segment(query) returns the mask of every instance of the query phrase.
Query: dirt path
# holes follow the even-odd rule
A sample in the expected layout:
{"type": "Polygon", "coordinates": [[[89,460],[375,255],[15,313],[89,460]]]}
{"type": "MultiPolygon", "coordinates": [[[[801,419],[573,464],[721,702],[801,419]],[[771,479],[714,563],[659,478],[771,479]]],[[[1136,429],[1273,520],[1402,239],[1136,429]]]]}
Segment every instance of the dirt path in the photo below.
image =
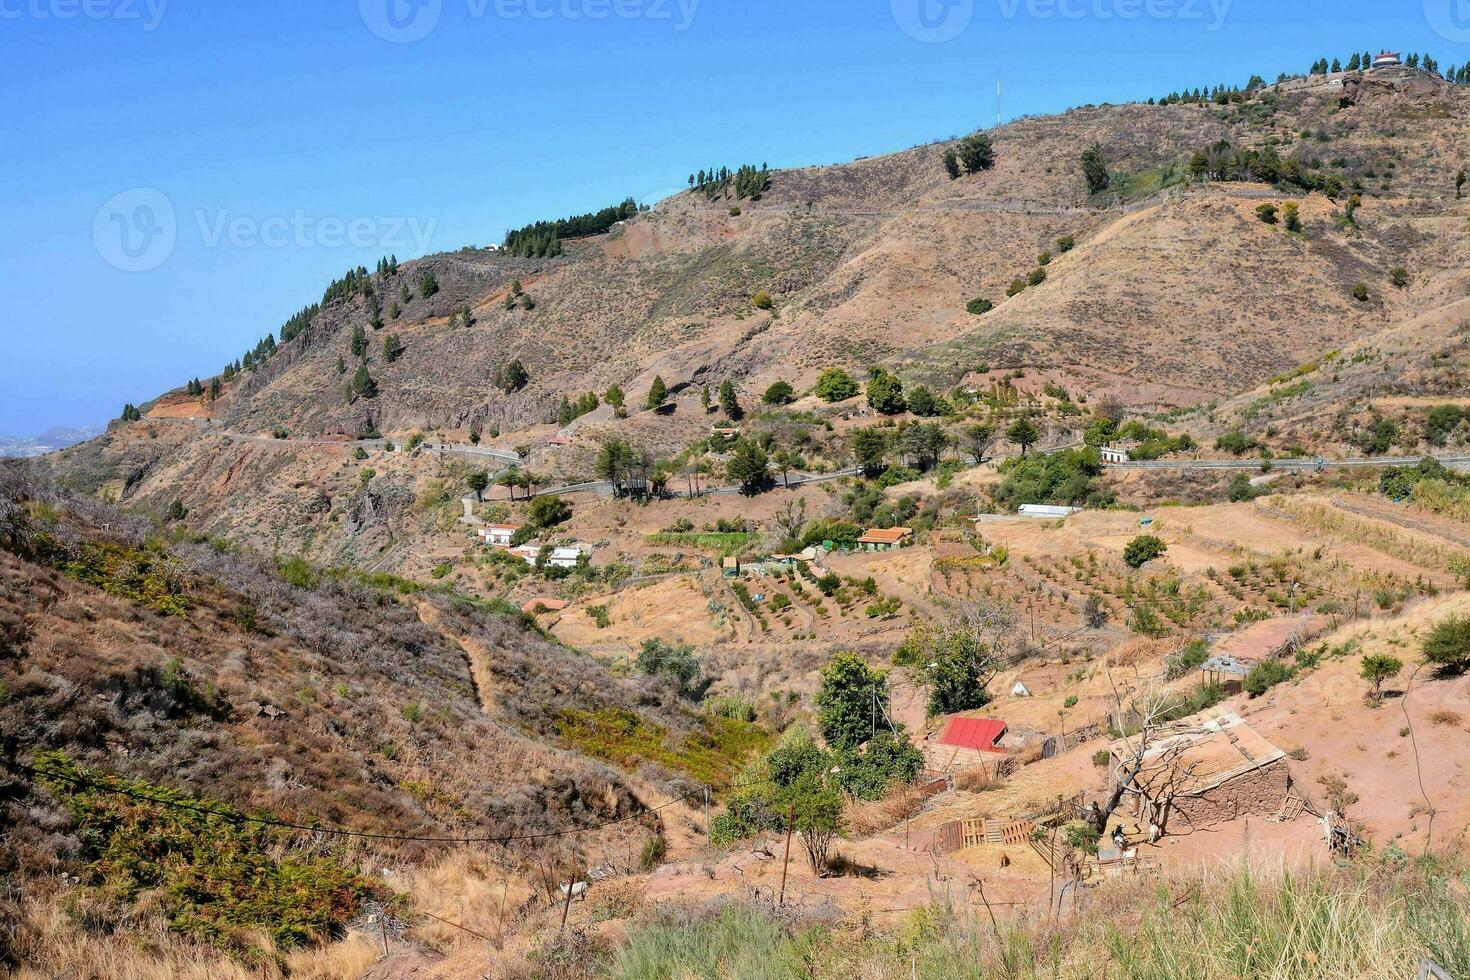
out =
{"type": "Polygon", "coordinates": [[[470,673],[476,699],[485,715],[494,714],[498,706],[490,693],[495,689],[494,676],[490,666],[493,660],[493,652],[480,641],[461,635],[447,628],[439,610],[428,602],[418,602],[416,608],[420,621],[455,642],[465,654],[470,673]]]}

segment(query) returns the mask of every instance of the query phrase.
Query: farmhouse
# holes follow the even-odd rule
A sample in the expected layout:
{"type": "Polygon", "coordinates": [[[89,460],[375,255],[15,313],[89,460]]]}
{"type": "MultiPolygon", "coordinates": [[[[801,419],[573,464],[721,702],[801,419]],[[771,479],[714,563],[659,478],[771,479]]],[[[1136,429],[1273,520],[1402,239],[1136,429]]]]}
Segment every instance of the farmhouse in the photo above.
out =
{"type": "Polygon", "coordinates": [[[1009,730],[1006,722],[997,719],[956,716],[949,717],[937,737],[926,740],[921,747],[926,760],[926,767],[937,772],[951,772],[994,763],[1008,753],[999,744],[1009,730]]]}
{"type": "Polygon", "coordinates": [[[1114,445],[1100,447],[1099,451],[1103,464],[1121,464],[1129,462],[1131,458],[1128,447],[1114,445]]]}
{"type": "MultiPolygon", "coordinates": [[[[1248,815],[1273,816],[1285,810],[1293,784],[1284,752],[1261,736],[1236,714],[1230,713],[1201,725],[1177,730],[1156,738],[1145,750],[1141,767],[1126,792],[1125,801],[1140,824],[1155,827],[1161,832],[1187,832],[1248,815]]],[[[1114,741],[1110,750],[1113,782],[1124,779],[1138,748],[1138,735],[1114,741]]]]}
{"type": "MultiPolygon", "coordinates": [[[[578,544],[552,547],[547,552],[545,564],[549,567],[574,569],[584,553],[590,556],[591,550],[588,546],[578,544]]],[[[535,565],[540,557],[543,549],[548,546],[533,544],[526,544],[508,550],[522,558],[529,565],[535,565]]]]}
{"type": "Polygon", "coordinates": [[[897,527],[885,529],[869,528],[858,540],[859,549],[869,551],[886,551],[906,544],[913,534],[911,528],[897,527]]]}
{"type": "Polygon", "coordinates": [[[490,524],[480,527],[476,532],[479,539],[491,547],[509,548],[515,535],[520,529],[519,525],[497,524],[490,524]]]}

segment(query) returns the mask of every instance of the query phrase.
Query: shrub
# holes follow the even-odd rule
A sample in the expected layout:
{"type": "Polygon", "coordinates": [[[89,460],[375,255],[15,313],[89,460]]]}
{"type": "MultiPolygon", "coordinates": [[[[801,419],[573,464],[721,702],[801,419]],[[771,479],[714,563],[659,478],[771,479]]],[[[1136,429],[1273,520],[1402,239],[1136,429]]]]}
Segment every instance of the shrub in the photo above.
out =
{"type": "Polygon", "coordinates": [[[991,311],[995,307],[990,299],[982,297],[971,299],[966,305],[966,309],[968,313],[979,316],[991,311]]]}
{"type": "Polygon", "coordinates": [[[1045,267],[1037,266],[1028,276],[1027,280],[1029,285],[1036,286],[1045,281],[1047,277],[1047,273],[1045,267]]]}
{"type": "Polygon", "coordinates": [[[1407,286],[1409,281],[1409,275],[1407,269],[1401,266],[1397,266],[1389,269],[1389,277],[1392,284],[1398,288],[1403,288],[1407,286]]]}
{"type": "Polygon", "coordinates": [[[763,289],[757,291],[752,298],[752,303],[756,308],[764,310],[769,310],[773,308],[774,302],[772,297],[768,291],[763,289]]]}
{"type": "Polygon", "coordinates": [[[1470,667],[1470,617],[1451,617],[1436,624],[1425,638],[1423,648],[1425,659],[1453,671],[1462,672],[1470,667]]]}
{"type": "Polygon", "coordinates": [[[794,397],[794,388],[787,382],[783,380],[775,382],[768,387],[762,396],[762,401],[769,405],[784,405],[790,403],[794,397]]]}
{"type": "Polygon", "coordinates": [[[1014,278],[1008,288],[1006,294],[1008,298],[1017,295],[1025,290],[1027,284],[1025,280],[1020,278],[1014,278]]]}
{"type": "Polygon", "coordinates": [[[1244,690],[1253,697],[1258,697],[1273,687],[1290,679],[1295,673],[1294,669],[1275,659],[1262,661],[1252,668],[1245,678],[1243,684],[1244,690]]]}
{"type": "Polygon", "coordinates": [[[1261,222],[1271,225],[1276,224],[1279,210],[1276,204],[1268,202],[1261,204],[1254,210],[1261,222]]]}
{"type": "Polygon", "coordinates": [[[163,909],[173,930],[241,955],[261,956],[257,938],[265,933],[278,948],[288,949],[340,935],[359,912],[361,901],[374,895],[374,884],[330,857],[290,847],[289,836],[266,826],[233,822],[234,809],[213,800],[198,800],[180,792],[81,768],[63,753],[50,752],[37,757],[37,767],[52,775],[41,780],[79,826],[83,860],[90,861],[90,875],[108,896],[128,902],[144,900],[163,909]],[[193,810],[140,801],[139,797],[162,799],[225,813],[224,819],[193,810]]]}
{"type": "Polygon", "coordinates": [[[1075,237],[1072,235],[1066,235],[1056,240],[1056,249],[1059,254],[1063,254],[1072,250],[1075,246],[1075,237]]]}
{"type": "Polygon", "coordinates": [[[1370,296],[1368,286],[1363,282],[1359,281],[1354,284],[1352,288],[1352,294],[1354,298],[1360,302],[1365,302],[1369,300],[1370,296]]]}
{"type": "Polygon", "coordinates": [[[1144,564],[1165,554],[1168,546],[1161,539],[1154,535],[1140,535],[1131,540],[1125,547],[1123,554],[1124,561],[1131,568],[1141,568],[1144,564]]]}
{"type": "Polygon", "coordinates": [[[1111,753],[1106,749],[1097,749],[1092,756],[1092,761],[1095,766],[1101,768],[1107,767],[1110,763],[1111,759],[1111,753]]]}

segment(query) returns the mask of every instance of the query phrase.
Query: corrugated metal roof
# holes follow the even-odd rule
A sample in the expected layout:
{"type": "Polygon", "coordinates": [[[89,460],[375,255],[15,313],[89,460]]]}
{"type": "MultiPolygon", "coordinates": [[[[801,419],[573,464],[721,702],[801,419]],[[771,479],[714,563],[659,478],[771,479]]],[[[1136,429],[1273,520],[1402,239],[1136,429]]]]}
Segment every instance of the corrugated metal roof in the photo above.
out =
{"type": "Polygon", "coordinates": [[[996,719],[956,717],[950,718],[939,738],[940,744],[986,751],[999,752],[995,745],[1005,734],[1008,727],[1004,721],[996,719]]]}

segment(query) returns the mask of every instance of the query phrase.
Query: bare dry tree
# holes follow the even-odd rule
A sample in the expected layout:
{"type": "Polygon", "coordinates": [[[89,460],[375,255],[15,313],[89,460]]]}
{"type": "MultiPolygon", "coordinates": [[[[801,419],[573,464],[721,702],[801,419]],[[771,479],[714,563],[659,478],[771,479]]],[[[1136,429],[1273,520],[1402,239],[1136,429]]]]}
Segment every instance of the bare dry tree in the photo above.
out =
{"type": "Polygon", "coordinates": [[[1130,790],[1134,790],[1140,776],[1147,769],[1151,779],[1162,777],[1167,781],[1173,780],[1184,747],[1183,740],[1175,743],[1173,749],[1160,753],[1155,751],[1170,725],[1168,715],[1174,704],[1174,697],[1169,694],[1160,677],[1144,678],[1136,672],[1121,685],[1109,670],[1107,677],[1112,690],[1118,728],[1123,732],[1123,749],[1114,776],[1114,787],[1101,804],[1095,801],[1090,805],[1089,820],[1097,834],[1105,831],[1108,820],[1130,790]],[[1137,732],[1131,736],[1127,732],[1130,719],[1136,719],[1137,732]]]}

